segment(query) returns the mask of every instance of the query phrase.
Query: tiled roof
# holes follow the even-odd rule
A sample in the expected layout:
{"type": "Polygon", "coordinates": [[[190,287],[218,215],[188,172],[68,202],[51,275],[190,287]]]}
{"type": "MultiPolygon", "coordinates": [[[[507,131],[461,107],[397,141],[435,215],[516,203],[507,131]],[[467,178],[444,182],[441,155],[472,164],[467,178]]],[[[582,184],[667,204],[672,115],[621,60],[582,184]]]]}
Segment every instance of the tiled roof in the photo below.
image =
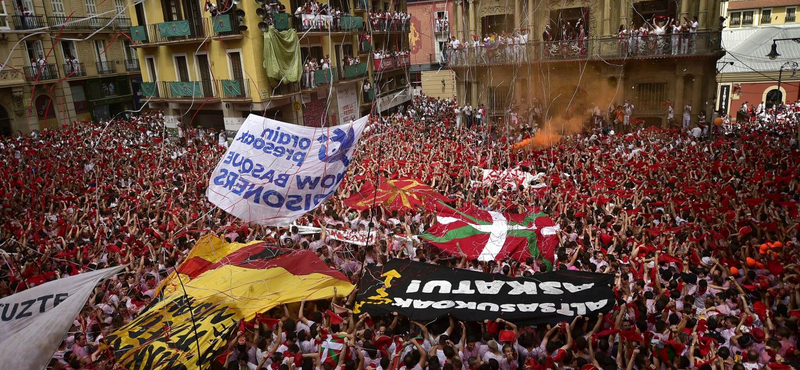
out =
{"type": "Polygon", "coordinates": [[[778,42],[777,47],[778,53],[782,55],[775,60],[771,60],[765,56],[771,52],[772,39],[793,38],[800,38],[800,26],[792,27],[784,27],[774,26],[770,27],[755,27],[735,29],[726,29],[722,31],[722,46],[727,52],[725,56],[718,61],[718,66],[728,62],[734,62],[734,64],[725,67],[722,73],[754,72],[754,70],[761,72],[778,71],[781,65],[788,61],[800,61],[800,43],[789,40],[778,42]]]}
{"type": "Polygon", "coordinates": [[[795,5],[800,7],[800,0],[742,0],[740,1],[730,1],[728,8],[729,11],[732,10],[753,9],[778,7],[795,5]]]}

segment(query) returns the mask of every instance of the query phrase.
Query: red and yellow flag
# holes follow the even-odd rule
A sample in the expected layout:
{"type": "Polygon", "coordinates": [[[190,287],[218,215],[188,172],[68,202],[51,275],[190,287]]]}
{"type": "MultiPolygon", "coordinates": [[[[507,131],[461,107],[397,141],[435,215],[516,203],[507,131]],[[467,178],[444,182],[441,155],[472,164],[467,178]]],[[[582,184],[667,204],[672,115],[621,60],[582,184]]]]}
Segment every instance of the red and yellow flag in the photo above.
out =
{"type": "Polygon", "coordinates": [[[226,339],[240,319],[251,320],[260,312],[264,312],[278,305],[309,300],[328,299],[334,297],[334,289],[340,297],[349,294],[353,287],[342,273],[328,267],[311,251],[284,250],[263,242],[239,243],[226,243],[215,235],[207,235],[198,241],[186,260],[161,286],[160,300],[128,324],[111,335],[108,342],[114,347],[117,363],[128,369],[209,368],[214,356],[226,343],[226,339]],[[181,280],[186,291],[185,295],[181,285],[181,280]],[[193,328],[192,315],[195,323],[193,328]]]}
{"type": "Polygon", "coordinates": [[[431,187],[414,179],[406,179],[387,180],[382,180],[377,190],[371,182],[364,185],[359,193],[355,194],[344,201],[347,206],[353,209],[360,210],[365,210],[370,208],[374,205],[381,206],[391,211],[404,209],[409,210],[424,207],[425,202],[432,201],[434,202],[439,201],[448,202],[451,200],[436,191],[431,187]]]}

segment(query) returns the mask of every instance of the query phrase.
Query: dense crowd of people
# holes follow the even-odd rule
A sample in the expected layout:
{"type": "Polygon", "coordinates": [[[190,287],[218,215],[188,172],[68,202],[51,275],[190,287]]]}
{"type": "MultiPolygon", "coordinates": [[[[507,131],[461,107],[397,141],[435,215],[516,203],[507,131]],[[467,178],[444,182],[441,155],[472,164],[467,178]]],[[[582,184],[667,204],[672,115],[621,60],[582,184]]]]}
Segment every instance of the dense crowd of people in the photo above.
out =
{"type": "Polygon", "coordinates": [[[125,272],[99,286],[51,362],[52,369],[114,368],[102,339],[140,313],[155,298],[157,284],[174,269],[200,236],[213,232],[234,241],[270,240],[286,248],[311,249],[325,262],[358,282],[361,264],[380,264],[396,257],[511,276],[534,276],[546,269],[541,258],[480,262],[446,254],[413,238],[435,223],[435,214],[425,209],[352,211],[342,201],[378,178],[416,178],[455,200],[454,205],[517,213],[537,206],[561,225],[560,244],[555,254],[554,268],[614,274],[617,303],[612,312],[595,317],[577,317],[570,323],[523,327],[507,321],[463,322],[446,318],[430,323],[417,323],[396,315],[372,317],[343,312],[341,323],[324,314],[332,302],[348,308],[348,301],[309,302],[264,313],[280,323],[256,322],[254,329],[232,333],[222,364],[229,369],[461,370],[608,369],[798,369],[798,321],[800,317],[798,223],[800,155],[795,137],[800,104],[792,105],[780,119],[732,124],[720,135],[696,138],[684,130],[642,129],[623,135],[592,128],[544,148],[513,151],[510,146],[535,134],[535,130],[462,122],[465,109],[452,100],[415,97],[405,112],[372,117],[342,185],[332,199],[298,220],[298,224],[357,230],[374,229],[380,234],[377,245],[360,247],[318,235],[300,235],[296,229],[245,225],[213,206],[204,198],[208,177],[225,150],[214,131],[183,126],[174,137],[167,134],[161,112],[81,124],[0,140],[3,176],[0,180],[0,242],[3,260],[0,269],[0,298],[66,276],[114,265],[129,264],[125,272]],[[547,186],[497,187],[476,183],[476,169],[513,169],[545,175],[538,180],[547,186]],[[333,363],[317,355],[323,333],[346,332],[348,352],[333,363]]]}

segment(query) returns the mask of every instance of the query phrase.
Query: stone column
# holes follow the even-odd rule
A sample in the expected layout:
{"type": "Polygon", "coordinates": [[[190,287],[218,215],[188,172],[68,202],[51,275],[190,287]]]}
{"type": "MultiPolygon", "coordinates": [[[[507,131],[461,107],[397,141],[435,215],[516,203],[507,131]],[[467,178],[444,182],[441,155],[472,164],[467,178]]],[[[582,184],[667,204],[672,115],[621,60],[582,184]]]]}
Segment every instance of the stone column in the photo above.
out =
{"type": "Polygon", "coordinates": [[[602,36],[606,36],[610,35],[613,29],[611,22],[611,0],[604,0],[603,13],[603,19],[602,36]]]}
{"type": "Polygon", "coordinates": [[[676,122],[680,123],[682,119],[684,103],[683,95],[684,89],[684,82],[685,76],[681,75],[676,75],[675,91],[674,96],[674,113],[676,122]]]}
{"type": "MultiPolygon", "coordinates": [[[[536,31],[534,28],[534,13],[535,3],[534,5],[535,0],[528,0],[528,4],[527,11],[528,18],[527,27],[531,36],[531,37],[535,37],[536,33],[536,31]]],[[[533,41],[530,38],[529,41],[533,41]]]]}
{"type": "Polygon", "coordinates": [[[690,0],[682,0],[680,5],[680,17],[679,21],[683,22],[684,18],[688,18],[689,16],[689,4],[690,0]]]}
{"type": "Polygon", "coordinates": [[[476,13],[475,10],[475,3],[474,5],[475,0],[468,0],[469,2],[470,24],[470,34],[477,34],[476,29],[477,21],[479,18],[476,13]]]}
{"type": "Polygon", "coordinates": [[[714,23],[708,23],[708,19],[707,15],[708,11],[708,0],[700,0],[699,8],[698,21],[698,30],[704,30],[710,28],[714,23]]]}
{"type": "Polygon", "coordinates": [[[450,22],[453,27],[453,34],[457,38],[463,41],[464,39],[463,35],[458,31],[465,28],[462,22],[464,21],[463,17],[462,6],[462,0],[457,0],[455,3],[455,20],[450,22]]]}
{"type": "MultiPolygon", "coordinates": [[[[458,100],[457,102],[459,106],[463,106],[465,105],[466,97],[466,93],[464,90],[464,85],[461,83],[457,82],[455,83],[456,93],[457,98],[458,96],[458,100]]],[[[458,76],[458,74],[456,74],[456,81],[461,81],[463,76],[458,76]]]]}
{"type": "Polygon", "coordinates": [[[523,0],[515,0],[514,3],[514,29],[518,29],[522,28],[521,25],[521,21],[522,17],[521,12],[521,1],[523,0]]]}
{"type": "Polygon", "coordinates": [[[632,20],[631,15],[632,7],[632,3],[624,2],[620,4],[620,23],[625,25],[627,29],[629,27],[632,20]]]}
{"type": "MultiPolygon", "coordinates": [[[[694,80],[692,84],[692,99],[693,115],[699,114],[700,111],[707,111],[706,103],[703,93],[703,75],[694,75],[694,80]]],[[[709,117],[707,112],[706,113],[707,117],[709,117]]]]}
{"type": "Polygon", "coordinates": [[[476,80],[471,81],[471,95],[472,105],[475,110],[477,108],[478,100],[478,86],[476,80]]]}

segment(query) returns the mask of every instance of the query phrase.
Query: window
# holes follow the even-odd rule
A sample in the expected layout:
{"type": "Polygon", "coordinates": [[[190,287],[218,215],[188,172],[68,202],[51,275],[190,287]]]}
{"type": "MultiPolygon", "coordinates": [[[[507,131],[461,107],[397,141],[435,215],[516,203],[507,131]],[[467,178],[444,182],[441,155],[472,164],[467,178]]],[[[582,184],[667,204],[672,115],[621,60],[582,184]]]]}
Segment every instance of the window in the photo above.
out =
{"type": "Polygon", "coordinates": [[[126,16],[125,11],[125,1],[123,0],[115,0],[115,9],[117,13],[120,17],[124,17],[126,16]]]}
{"type": "Polygon", "coordinates": [[[244,76],[242,68],[241,56],[240,52],[236,51],[236,52],[228,52],[231,73],[230,77],[234,80],[242,81],[244,80],[244,76]]]}
{"type": "Polygon", "coordinates": [[[162,6],[162,11],[165,21],[172,21],[181,20],[180,10],[180,6],[177,0],[166,0],[161,2],[162,6]]]}
{"type": "Polygon", "coordinates": [[[0,29],[7,28],[9,27],[7,22],[7,18],[8,14],[6,8],[5,1],[0,1],[0,29]]]}
{"type": "Polygon", "coordinates": [[[55,118],[55,110],[53,105],[48,95],[41,95],[36,98],[35,102],[35,106],[37,111],[38,119],[43,120],[55,118]]]}
{"type": "Polygon", "coordinates": [[[753,25],[754,19],[754,11],[744,11],[742,15],[742,25],[753,25]]]}
{"type": "Polygon", "coordinates": [[[785,22],[795,22],[796,16],[796,8],[786,8],[785,13],[785,22]]]}
{"type": "Polygon", "coordinates": [[[146,57],[146,60],[148,71],[150,78],[150,82],[154,82],[158,81],[157,76],[156,63],[155,65],[154,57],[146,57]]]}
{"type": "Polygon", "coordinates": [[[346,56],[354,56],[353,47],[353,45],[351,44],[343,44],[342,47],[343,54],[346,56]]]}
{"type": "Polygon", "coordinates": [[[449,29],[448,12],[436,12],[436,17],[434,20],[435,32],[440,33],[449,33],[449,29]]]}
{"type": "Polygon", "coordinates": [[[50,0],[53,16],[62,17],[66,16],[65,15],[63,0],[50,0]]]}
{"type": "Polygon", "coordinates": [[[73,103],[76,113],[86,113],[89,111],[87,101],[85,94],[84,87],[83,85],[72,85],[70,87],[72,95],[73,103]]]}
{"type": "Polygon", "coordinates": [[[771,108],[776,105],[783,103],[783,95],[781,91],[777,89],[772,89],[774,90],[770,90],[766,95],[766,98],[767,108],[771,108]]]}
{"type": "Polygon", "coordinates": [[[62,53],[63,56],[65,60],[69,59],[70,55],[71,56],[76,59],[74,60],[79,60],[79,58],[75,44],[73,41],[61,41],[62,53]]]}
{"type": "Polygon", "coordinates": [[[315,60],[317,63],[324,57],[323,51],[321,46],[307,46],[305,47],[301,47],[301,55],[304,64],[311,59],[315,60]]]}
{"type": "Polygon", "coordinates": [[[96,61],[101,62],[106,62],[107,60],[106,55],[105,44],[104,40],[94,40],[93,45],[96,58],[96,61]]]}
{"type": "Polygon", "coordinates": [[[135,11],[137,23],[138,25],[143,26],[147,24],[144,10],[143,3],[137,3],[135,6],[135,11]]]}
{"type": "Polygon", "coordinates": [[[487,104],[489,112],[486,114],[501,114],[509,108],[510,104],[510,88],[507,86],[497,86],[493,88],[489,87],[487,90],[488,103],[487,104]]]}
{"type": "Polygon", "coordinates": [[[729,24],[730,27],[740,26],[741,24],[741,13],[739,12],[732,12],[734,13],[730,13],[730,17],[729,24]]]}
{"type": "Polygon", "coordinates": [[[86,6],[87,18],[90,18],[89,21],[92,28],[100,28],[100,23],[97,17],[97,9],[95,0],[86,0],[86,6]]]}
{"type": "Polygon", "coordinates": [[[45,56],[43,46],[41,40],[37,40],[35,41],[27,41],[25,42],[28,58],[30,62],[34,61],[45,56]]]}
{"type": "Polygon", "coordinates": [[[187,59],[185,55],[180,56],[174,56],[174,60],[176,68],[176,76],[178,79],[178,81],[185,82],[190,82],[189,76],[187,59]]]}
{"type": "Polygon", "coordinates": [[[771,9],[763,9],[761,12],[761,24],[770,24],[772,19],[772,16],[771,9]]]}
{"type": "Polygon", "coordinates": [[[34,6],[32,0],[22,0],[23,10],[27,10],[30,11],[31,14],[35,14],[35,11],[34,6]]]}
{"type": "Polygon", "coordinates": [[[662,108],[662,104],[667,98],[667,83],[641,83],[636,86],[636,96],[637,102],[636,106],[637,110],[648,111],[657,111],[662,108]]]}
{"type": "Polygon", "coordinates": [[[135,49],[133,48],[133,44],[129,41],[124,39],[123,44],[123,49],[125,57],[125,60],[132,61],[137,59],[137,53],[135,49]]]}

